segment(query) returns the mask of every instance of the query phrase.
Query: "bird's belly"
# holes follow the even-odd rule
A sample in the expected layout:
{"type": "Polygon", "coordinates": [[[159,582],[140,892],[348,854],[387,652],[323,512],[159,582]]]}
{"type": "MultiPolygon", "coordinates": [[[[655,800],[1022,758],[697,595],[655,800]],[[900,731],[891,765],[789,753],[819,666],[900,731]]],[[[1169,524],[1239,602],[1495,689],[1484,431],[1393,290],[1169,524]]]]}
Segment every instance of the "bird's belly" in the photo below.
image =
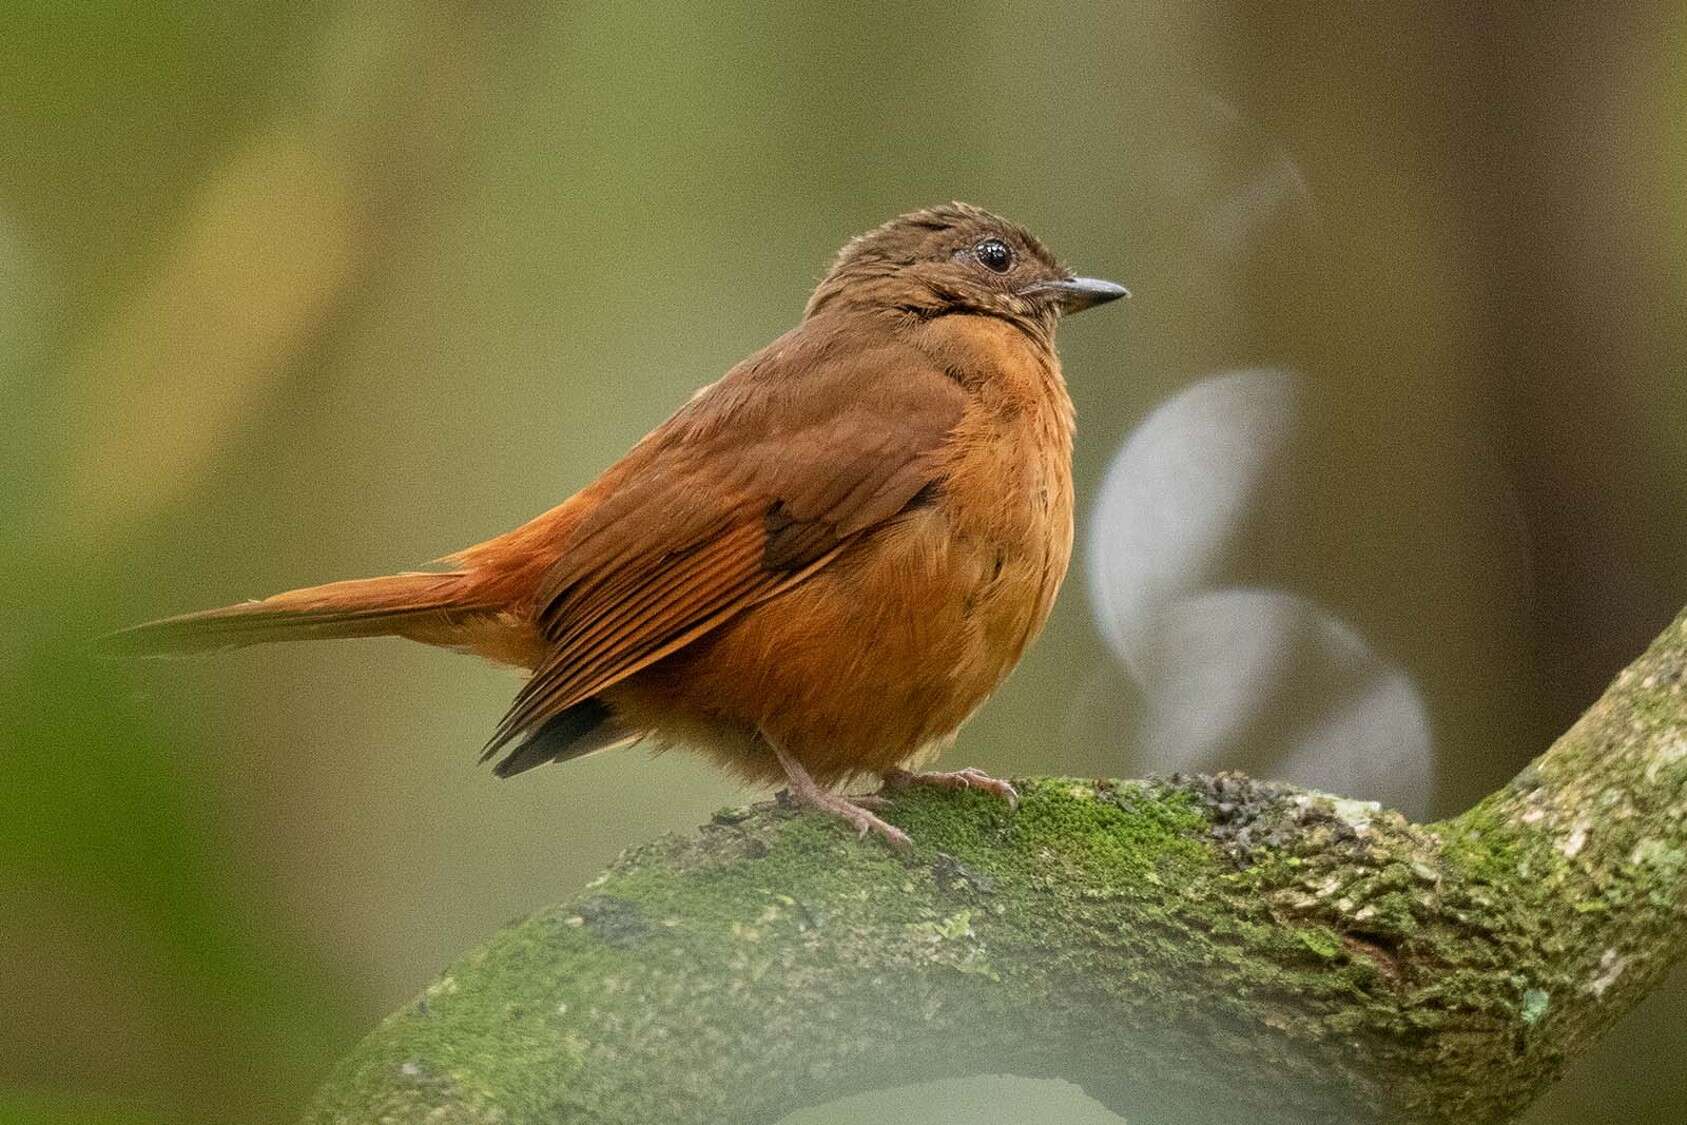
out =
{"type": "Polygon", "coordinates": [[[697,746],[753,780],[778,780],[783,772],[755,736],[759,732],[783,747],[824,784],[897,766],[948,739],[1009,671],[1046,616],[1059,576],[1050,565],[1048,535],[1018,543],[956,534],[938,508],[921,509],[862,541],[804,583],[757,606],[608,695],[619,711],[663,741],[697,746]]]}

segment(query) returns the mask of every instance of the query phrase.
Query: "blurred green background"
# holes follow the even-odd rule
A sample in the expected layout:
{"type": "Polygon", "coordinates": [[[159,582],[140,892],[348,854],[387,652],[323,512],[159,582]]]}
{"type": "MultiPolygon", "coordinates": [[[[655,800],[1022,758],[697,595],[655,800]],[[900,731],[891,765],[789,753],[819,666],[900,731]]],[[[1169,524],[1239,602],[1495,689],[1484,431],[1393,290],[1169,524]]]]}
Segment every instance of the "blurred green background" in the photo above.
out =
{"type": "MultiPolygon", "coordinates": [[[[626,845],[689,826],[748,796],[687,755],[612,754],[498,784],[474,756],[517,685],[506,672],[397,641],[254,650],[211,661],[126,666],[92,656],[91,639],[121,624],[339,577],[401,569],[513,526],[579,487],[700,385],[789,326],[840,242],[898,212],[959,196],[1027,223],[1076,269],[1129,283],[1137,299],[1063,328],[1062,351],[1082,427],[1076,474],[1085,511],[1131,427],[1180,388],[1239,365],[1288,364],[1306,380],[1333,461],[1362,445],[1375,472],[1343,473],[1317,518],[1276,527],[1296,563],[1270,581],[1314,593],[1412,677],[1434,736],[1433,812],[1452,813],[1541,750],[1687,600],[1687,9],[1670,3],[1593,6],[1107,4],[586,6],[535,2],[83,5],[11,0],[0,23],[0,541],[0,731],[9,781],[0,791],[0,1117],[32,1121],[287,1121],[356,1037],[499,924],[573,892],[626,845]]],[[[1153,762],[1137,736],[1143,702],[1102,639],[1077,565],[1046,636],[949,758],[1003,773],[1131,774],[1153,762]]],[[[1678,1076],[1687,1054],[1680,973],[1528,1116],[1546,1122],[1687,1122],[1678,1076]]],[[[792,1122],[1110,1120],[1069,1087],[995,1080],[875,1094],[793,1117],[792,1122]]]]}

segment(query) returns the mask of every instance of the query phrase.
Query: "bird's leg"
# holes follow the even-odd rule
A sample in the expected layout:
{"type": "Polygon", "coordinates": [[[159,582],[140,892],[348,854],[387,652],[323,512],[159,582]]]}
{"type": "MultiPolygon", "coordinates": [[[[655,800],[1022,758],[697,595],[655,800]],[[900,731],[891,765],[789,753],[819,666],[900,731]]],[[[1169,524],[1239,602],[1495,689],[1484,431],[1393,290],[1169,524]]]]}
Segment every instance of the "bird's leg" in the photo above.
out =
{"type": "Polygon", "coordinates": [[[870,831],[878,833],[890,844],[899,849],[911,846],[911,839],[906,833],[878,817],[851,799],[831,792],[816,783],[801,765],[775,742],[763,737],[785,771],[788,779],[788,792],[792,803],[823,811],[840,817],[856,828],[858,836],[863,837],[870,831]]]}
{"type": "Polygon", "coordinates": [[[954,789],[977,789],[1003,797],[1012,809],[1017,807],[1018,795],[1013,786],[1005,780],[994,778],[975,768],[970,768],[949,772],[911,772],[896,767],[882,772],[881,777],[887,791],[922,785],[954,789]]]}

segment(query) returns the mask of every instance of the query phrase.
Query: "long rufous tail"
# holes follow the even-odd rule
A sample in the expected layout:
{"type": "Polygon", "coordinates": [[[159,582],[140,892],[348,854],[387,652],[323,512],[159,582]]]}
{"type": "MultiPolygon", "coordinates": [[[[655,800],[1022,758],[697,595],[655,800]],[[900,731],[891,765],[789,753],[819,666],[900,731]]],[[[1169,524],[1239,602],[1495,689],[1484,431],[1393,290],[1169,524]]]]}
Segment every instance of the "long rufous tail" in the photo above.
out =
{"type": "Polygon", "coordinates": [[[160,655],[207,652],[272,642],[396,635],[436,644],[448,644],[463,621],[489,612],[492,607],[474,604],[466,571],[414,572],[337,582],[285,592],[265,599],[171,617],[123,629],[105,639],[111,650],[136,655],[160,655]]]}

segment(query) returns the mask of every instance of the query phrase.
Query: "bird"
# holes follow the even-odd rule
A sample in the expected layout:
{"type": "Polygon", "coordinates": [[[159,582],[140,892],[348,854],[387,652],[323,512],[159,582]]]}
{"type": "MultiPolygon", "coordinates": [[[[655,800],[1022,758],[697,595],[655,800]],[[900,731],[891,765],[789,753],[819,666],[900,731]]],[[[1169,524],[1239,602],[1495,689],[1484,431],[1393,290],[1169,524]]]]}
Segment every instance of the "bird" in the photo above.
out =
{"type": "Polygon", "coordinates": [[[501,778],[641,741],[700,750],[746,783],[781,785],[790,804],[835,816],[902,849],[911,838],[877,814],[908,785],[979,789],[1016,801],[1014,786],[975,769],[919,772],[1005,679],[1045,623],[1069,564],[1073,538],[1073,408],[1054,345],[1060,318],[1129,295],[1121,285],[1071,273],[1025,228],[971,204],[953,202],[906,213],[848,241],[812,293],[797,325],[702,389],[587,486],[529,522],[414,571],[330,583],[133,626],[110,635],[116,648],[139,656],[207,652],[269,642],[392,635],[480,656],[529,673],[481,755],[501,778]],[[838,787],[877,776],[879,791],[849,796],[838,787]]]}

